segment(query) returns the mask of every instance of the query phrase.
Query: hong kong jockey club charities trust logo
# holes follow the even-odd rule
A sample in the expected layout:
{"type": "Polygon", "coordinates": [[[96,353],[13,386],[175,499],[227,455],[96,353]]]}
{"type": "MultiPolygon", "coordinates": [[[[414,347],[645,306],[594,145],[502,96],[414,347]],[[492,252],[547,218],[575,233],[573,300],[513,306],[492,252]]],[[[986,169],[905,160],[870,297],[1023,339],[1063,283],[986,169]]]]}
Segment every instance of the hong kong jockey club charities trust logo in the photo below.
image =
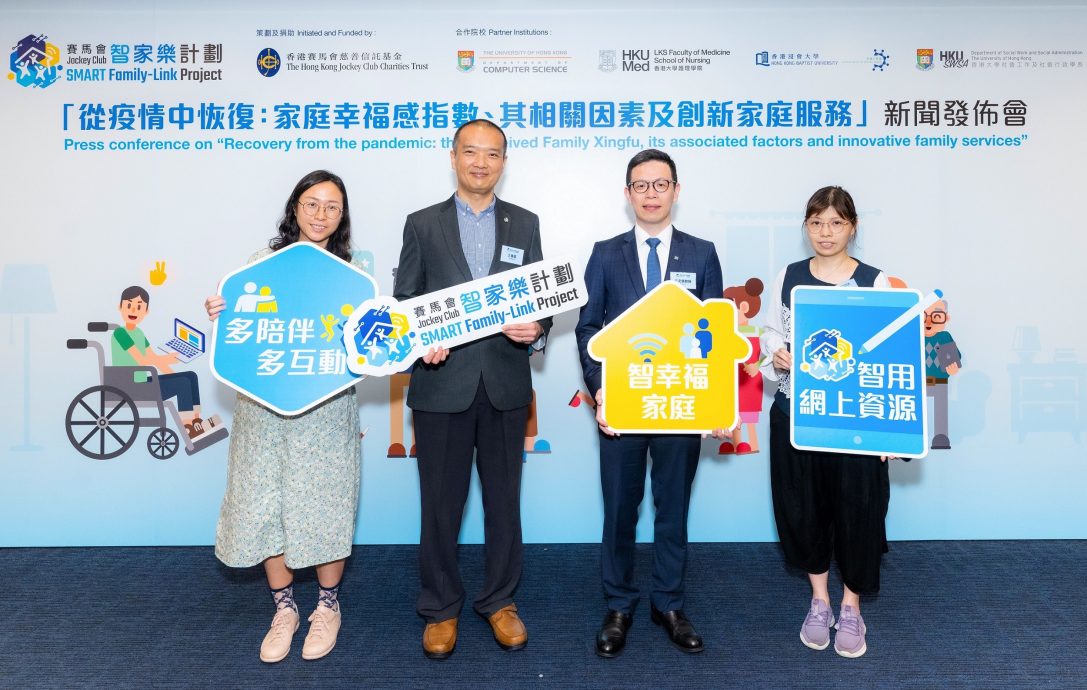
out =
{"type": "Polygon", "coordinates": [[[282,66],[280,56],[276,50],[272,48],[265,48],[257,55],[256,66],[260,74],[266,77],[272,77],[276,75],[282,66]]]}
{"type": "Polygon", "coordinates": [[[23,87],[38,88],[45,88],[56,82],[63,67],[60,63],[60,51],[57,46],[47,41],[47,35],[36,35],[27,35],[15,45],[10,55],[8,79],[14,81],[23,87]]]}

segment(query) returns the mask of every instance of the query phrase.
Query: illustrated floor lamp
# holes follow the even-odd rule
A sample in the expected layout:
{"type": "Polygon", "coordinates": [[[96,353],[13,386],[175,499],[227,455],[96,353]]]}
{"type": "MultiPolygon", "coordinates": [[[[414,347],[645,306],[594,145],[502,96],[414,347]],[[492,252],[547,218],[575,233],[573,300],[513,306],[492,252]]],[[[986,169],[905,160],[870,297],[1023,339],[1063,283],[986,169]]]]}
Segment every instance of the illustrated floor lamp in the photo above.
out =
{"type": "Polygon", "coordinates": [[[2,280],[0,280],[0,313],[10,314],[13,327],[15,315],[23,315],[23,385],[23,413],[24,419],[22,443],[10,447],[16,451],[33,451],[42,450],[42,446],[32,444],[30,440],[30,420],[31,416],[30,401],[31,384],[30,379],[30,355],[31,349],[30,326],[30,316],[36,314],[46,314],[55,313],[56,309],[48,267],[43,264],[11,264],[4,266],[2,280]]]}

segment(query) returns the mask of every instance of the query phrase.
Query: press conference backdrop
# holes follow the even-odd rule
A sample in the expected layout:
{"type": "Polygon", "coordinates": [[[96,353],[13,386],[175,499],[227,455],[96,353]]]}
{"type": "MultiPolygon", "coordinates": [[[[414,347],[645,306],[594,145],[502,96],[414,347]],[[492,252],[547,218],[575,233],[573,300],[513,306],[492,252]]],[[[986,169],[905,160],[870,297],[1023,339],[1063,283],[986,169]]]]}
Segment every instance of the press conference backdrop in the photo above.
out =
{"type": "MultiPolygon", "coordinates": [[[[943,289],[962,366],[948,381],[948,449],[892,466],[891,539],[1080,538],[1086,537],[1087,327],[1082,319],[1083,181],[1077,164],[1087,157],[1081,117],[1087,106],[1085,9],[1081,3],[871,6],[867,3],[656,3],[638,0],[605,10],[567,1],[520,10],[506,3],[385,5],[262,3],[17,3],[0,10],[0,33],[11,52],[2,89],[0,192],[6,228],[0,285],[0,546],[210,544],[224,488],[228,442],[159,460],[148,449],[149,427],[112,460],[88,457],[69,438],[68,407],[101,379],[94,350],[66,348],[72,337],[104,342],[109,333],[87,333],[88,321],[117,321],[120,291],[133,284],[150,290],[150,312],[142,328],[154,344],[172,336],[175,318],[210,333],[201,303],[222,277],[267,243],[294,182],[315,167],[342,174],[349,191],[355,245],[384,292],[391,292],[405,214],[448,197],[455,186],[447,155],[455,125],[478,115],[500,123],[509,138],[509,157],[498,195],[539,213],[546,252],[588,258],[593,242],[627,230],[634,221],[622,194],[625,163],[639,149],[658,146],[675,156],[681,185],[676,227],[715,241],[729,287],[758,276],[764,283],[762,324],[778,268],[807,255],[801,224],[805,201],[816,188],[838,183],[854,194],[861,217],[855,255],[924,292],[943,289]]],[[[570,313],[557,318],[544,356],[534,359],[537,429],[527,443],[522,499],[525,539],[532,542],[597,541],[602,519],[595,424],[584,401],[570,313]]],[[[411,543],[419,538],[416,462],[390,445],[411,446],[410,416],[402,410],[402,379],[371,379],[360,385],[363,471],[357,543],[411,543]]],[[[757,424],[758,453],[724,455],[707,439],[690,509],[692,540],[775,540],[768,480],[768,413],[757,424]]],[[[229,428],[235,395],[211,377],[206,355],[181,368],[198,373],[205,416],[218,413],[229,428]]],[[[480,542],[483,512],[474,486],[461,539],[480,542]]],[[[651,539],[652,505],[646,503],[637,535],[651,539]]]]}

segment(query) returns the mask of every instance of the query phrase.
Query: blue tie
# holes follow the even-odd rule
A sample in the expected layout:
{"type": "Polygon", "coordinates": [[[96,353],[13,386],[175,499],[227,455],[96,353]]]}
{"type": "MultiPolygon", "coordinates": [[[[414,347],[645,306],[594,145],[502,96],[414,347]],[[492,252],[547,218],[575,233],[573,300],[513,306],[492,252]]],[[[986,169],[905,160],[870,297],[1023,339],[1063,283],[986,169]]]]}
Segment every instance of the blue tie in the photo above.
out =
{"type": "Polygon", "coordinates": [[[662,240],[655,238],[648,238],[646,241],[650,249],[647,259],[646,276],[646,292],[650,291],[661,283],[661,266],[657,250],[662,240]]]}

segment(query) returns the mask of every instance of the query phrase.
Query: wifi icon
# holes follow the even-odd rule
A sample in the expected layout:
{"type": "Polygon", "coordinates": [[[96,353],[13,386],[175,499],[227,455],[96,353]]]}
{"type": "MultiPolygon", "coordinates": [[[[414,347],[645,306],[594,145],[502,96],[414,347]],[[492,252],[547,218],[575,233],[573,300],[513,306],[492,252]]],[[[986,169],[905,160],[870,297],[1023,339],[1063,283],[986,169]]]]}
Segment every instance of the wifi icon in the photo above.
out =
{"type": "Polygon", "coordinates": [[[641,333],[631,337],[628,342],[639,355],[643,357],[643,361],[647,363],[651,362],[653,357],[660,352],[667,343],[666,339],[659,335],[651,333],[641,333]]]}

